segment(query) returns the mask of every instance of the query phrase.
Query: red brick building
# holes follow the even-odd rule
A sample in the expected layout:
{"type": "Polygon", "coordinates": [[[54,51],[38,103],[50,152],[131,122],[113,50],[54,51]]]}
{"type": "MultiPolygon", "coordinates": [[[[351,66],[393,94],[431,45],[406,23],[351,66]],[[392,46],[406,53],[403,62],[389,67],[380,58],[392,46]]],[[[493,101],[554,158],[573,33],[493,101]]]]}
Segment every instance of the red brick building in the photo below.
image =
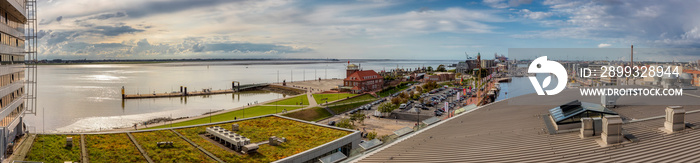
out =
{"type": "Polygon", "coordinates": [[[360,93],[378,90],[382,89],[383,84],[384,82],[382,76],[372,70],[363,70],[365,71],[358,70],[353,71],[348,71],[349,74],[347,76],[344,80],[344,87],[352,87],[351,90],[354,93],[360,93]]]}

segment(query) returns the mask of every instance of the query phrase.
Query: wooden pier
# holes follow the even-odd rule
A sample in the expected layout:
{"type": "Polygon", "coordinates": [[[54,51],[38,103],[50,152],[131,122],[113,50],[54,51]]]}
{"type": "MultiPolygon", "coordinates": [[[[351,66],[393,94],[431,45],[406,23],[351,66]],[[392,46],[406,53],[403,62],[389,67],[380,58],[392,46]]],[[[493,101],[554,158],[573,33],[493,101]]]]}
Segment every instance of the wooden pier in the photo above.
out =
{"type": "Polygon", "coordinates": [[[269,86],[270,85],[265,83],[263,84],[256,84],[240,85],[231,89],[219,90],[215,90],[205,89],[201,91],[196,91],[188,92],[186,87],[182,87],[180,92],[163,93],[131,94],[125,94],[124,88],[122,88],[122,99],[131,99],[154,98],[176,97],[191,96],[210,95],[231,93],[248,90],[252,89],[256,89],[269,86]]]}

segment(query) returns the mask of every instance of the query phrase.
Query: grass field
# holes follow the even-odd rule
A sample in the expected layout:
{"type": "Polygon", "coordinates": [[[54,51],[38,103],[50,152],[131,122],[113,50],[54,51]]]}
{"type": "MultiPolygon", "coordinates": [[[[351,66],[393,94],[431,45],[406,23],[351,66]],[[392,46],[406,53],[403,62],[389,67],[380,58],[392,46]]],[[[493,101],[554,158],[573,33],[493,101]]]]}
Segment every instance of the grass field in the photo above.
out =
{"type": "Polygon", "coordinates": [[[204,117],[196,119],[175,123],[171,125],[162,125],[162,126],[147,128],[150,129],[165,128],[172,127],[187,126],[201,124],[226,121],[230,120],[234,120],[234,118],[239,118],[252,117],[270,114],[274,114],[277,112],[281,112],[285,109],[289,111],[295,110],[303,107],[299,106],[254,106],[252,107],[243,109],[229,112],[211,116],[212,117],[204,117]]]}
{"type": "MultiPolygon", "coordinates": [[[[258,142],[268,140],[270,136],[284,137],[289,141],[278,146],[263,145],[259,146],[258,153],[250,155],[243,155],[232,153],[222,149],[218,146],[199,135],[206,133],[205,126],[182,129],[175,130],[180,133],[200,146],[226,162],[272,162],[310,149],[342,137],[350,132],[317,126],[277,117],[266,117],[257,119],[235,122],[241,126],[237,133],[250,138],[252,142],[258,142]]],[[[232,123],[218,125],[226,128],[230,127],[232,123]]]]}
{"type": "Polygon", "coordinates": [[[77,162],[81,162],[81,158],[80,155],[81,151],[80,146],[80,135],[37,135],[36,139],[31,148],[24,161],[58,162],[71,161],[77,162]],[[73,146],[70,148],[65,148],[66,137],[73,137],[73,146]]]}
{"type": "Polygon", "coordinates": [[[334,106],[330,106],[329,109],[333,110],[336,114],[340,114],[350,110],[358,107],[369,103],[373,101],[365,101],[367,102],[362,102],[346,104],[334,106]]]}
{"type": "Polygon", "coordinates": [[[123,133],[119,134],[105,134],[85,135],[86,142],[85,145],[88,150],[88,155],[90,162],[145,162],[145,159],[137,149],[126,134],[123,133]]]}
{"type": "Polygon", "coordinates": [[[264,105],[299,105],[300,102],[303,102],[303,105],[309,105],[309,101],[307,95],[305,94],[291,98],[278,101],[272,102],[264,105]]]}
{"type": "Polygon", "coordinates": [[[157,131],[146,132],[132,133],[132,134],[137,141],[143,148],[151,159],[155,162],[196,162],[200,163],[207,162],[216,162],[178,136],[170,130],[159,130],[157,131]],[[157,142],[161,142],[163,141],[168,141],[173,142],[173,147],[163,148],[157,147],[157,142]]]}
{"type": "Polygon", "coordinates": [[[402,83],[395,87],[390,87],[387,89],[381,91],[376,94],[380,96],[381,97],[385,97],[390,96],[395,93],[408,88],[409,86],[406,85],[409,83],[402,83]]]}
{"type": "Polygon", "coordinates": [[[285,116],[308,121],[317,121],[333,115],[325,109],[321,107],[314,107],[314,108],[298,111],[286,114],[283,115],[285,116]]]}
{"type": "Polygon", "coordinates": [[[378,99],[369,94],[365,94],[363,95],[351,98],[346,100],[340,101],[337,103],[331,104],[333,105],[337,104],[340,105],[345,104],[358,102],[370,100],[376,100],[378,99]]]}
{"type": "Polygon", "coordinates": [[[334,94],[313,94],[313,96],[317,104],[325,104],[326,102],[326,101],[330,102],[335,101],[340,99],[344,99],[353,96],[357,95],[356,94],[344,93],[336,93],[334,94]],[[324,98],[327,98],[327,100],[326,99],[324,98]]]}
{"type": "MultiPolygon", "coordinates": [[[[357,96],[346,100],[340,101],[336,103],[329,104],[329,109],[333,110],[336,114],[340,114],[349,110],[353,109],[371,102],[378,99],[369,94],[364,94],[366,95],[357,96]]],[[[325,109],[321,107],[316,107],[314,108],[290,113],[283,115],[285,116],[308,121],[316,121],[332,116],[332,114],[325,109]]]]}

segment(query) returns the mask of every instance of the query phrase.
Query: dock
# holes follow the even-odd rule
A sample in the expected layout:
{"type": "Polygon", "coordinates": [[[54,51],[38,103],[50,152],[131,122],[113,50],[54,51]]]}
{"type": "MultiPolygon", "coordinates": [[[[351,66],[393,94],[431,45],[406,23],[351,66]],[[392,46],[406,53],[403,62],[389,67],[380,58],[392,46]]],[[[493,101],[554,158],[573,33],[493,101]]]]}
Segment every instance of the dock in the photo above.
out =
{"type": "Polygon", "coordinates": [[[494,80],[498,82],[500,83],[501,82],[510,82],[511,80],[511,78],[509,77],[504,77],[502,78],[498,78],[494,80]]]}
{"type": "Polygon", "coordinates": [[[124,88],[122,86],[122,99],[131,99],[154,98],[177,97],[191,96],[210,95],[220,94],[233,93],[248,90],[257,89],[269,86],[271,84],[263,83],[261,84],[255,84],[239,85],[231,89],[219,90],[204,89],[200,91],[196,91],[188,92],[186,87],[181,87],[180,92],[163,93],[131,94],[125,94],[124,88]]]}

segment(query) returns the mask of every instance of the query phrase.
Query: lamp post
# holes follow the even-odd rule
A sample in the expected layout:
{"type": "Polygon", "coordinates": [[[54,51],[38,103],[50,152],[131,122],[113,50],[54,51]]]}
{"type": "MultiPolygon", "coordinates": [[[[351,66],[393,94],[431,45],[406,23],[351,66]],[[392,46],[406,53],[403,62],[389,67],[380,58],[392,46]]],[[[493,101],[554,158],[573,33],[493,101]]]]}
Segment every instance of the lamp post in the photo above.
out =
{"type": "Polygon", "coordinates": [[[414,108],[416,111],[417,118],[416,129],[419,127],[420,120],[419,117],[419,113],[421,112],[420,109],[414,107],[414,108]]]}

